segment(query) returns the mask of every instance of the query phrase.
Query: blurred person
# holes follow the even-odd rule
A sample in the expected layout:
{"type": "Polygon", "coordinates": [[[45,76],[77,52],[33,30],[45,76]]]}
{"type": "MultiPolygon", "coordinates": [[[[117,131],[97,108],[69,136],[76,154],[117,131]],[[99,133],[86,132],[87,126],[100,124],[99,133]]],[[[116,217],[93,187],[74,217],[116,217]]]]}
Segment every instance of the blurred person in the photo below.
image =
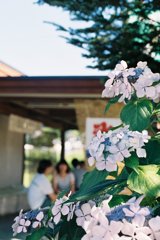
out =
{"type": "Polygon", "coordinates": [[[80,163],[78,159],[76,158],[75,157],[72,161],[72,165],[74,169],[78,169],[80,166],[80,164],[78,163],[80,163]]]}
{"type": "Polygon", "coordinates": [[[70,170],[69,166],[65,160],[62,160],[57,164],[56,169],[57,173],[54,177],[53,182],[54,189],[56,193],[58,193],[65,190],[69,192],[74,192],[75,190],[75,179],[73,173],[70,172],[70,170]]]}
{"type": "Polygon", "coordinates": [[[53,175],[53,170],[52,162],[48,160],[41,160],[39,163],[38,170],[37,168],[37,173],[33,179],[30,186],[28,190],[28,201],[30,206],[32,210],[42,208],[40,207],[45,207],[50,205],[52,201],[55,201],[57,196],[56,195],[54,192],[52,185],[48,178],[51,175],[53,175]]]}
{"type": "Polygon", "coordinates": [[[83,177],[86,172],[85,166],[85,162],[83,161],[78,161],[78,159],[73,159],[72,164],[74,168],[73,171],[73,173],[75,177],[75,182],[76,190],[77,190],[79,189],[83,179],[83,177]]]}

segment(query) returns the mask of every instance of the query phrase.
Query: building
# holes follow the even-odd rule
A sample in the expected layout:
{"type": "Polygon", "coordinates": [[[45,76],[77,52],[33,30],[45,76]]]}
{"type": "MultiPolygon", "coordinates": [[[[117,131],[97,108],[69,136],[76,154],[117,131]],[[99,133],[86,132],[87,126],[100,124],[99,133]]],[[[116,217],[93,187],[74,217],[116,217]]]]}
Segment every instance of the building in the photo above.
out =
{"type": "MultiPolygon", "coordinates": [[[[91,76],[43,77],[27,77],[3,63],[0,63],[0,133],[0,151],[1,155],[0,160],[0,189],[8,188],[11,186],[20,186],[22,182],[23,168],[23,152],[24,134],[30,127],[32,125],[38,126],[39,122],[47,126],[61,129],[61,133],[62,151],[61,156],[64,157],[64,134],[66,130],[79,128],[81,131],[85,131],[85,123],[86,117],[102,117],[106,103],[106,100],[101,100],[101,93],[103,89],[103,82],[106,77],[98,76],[91,76]],[[15,122],[13,123],[13,118],[15,122]]],[[[118,117],[122,105],[120,104],[116,104],[107,117],[118,117]]],[[[13,205],[11,209],[15,209],[13,205]]]]}

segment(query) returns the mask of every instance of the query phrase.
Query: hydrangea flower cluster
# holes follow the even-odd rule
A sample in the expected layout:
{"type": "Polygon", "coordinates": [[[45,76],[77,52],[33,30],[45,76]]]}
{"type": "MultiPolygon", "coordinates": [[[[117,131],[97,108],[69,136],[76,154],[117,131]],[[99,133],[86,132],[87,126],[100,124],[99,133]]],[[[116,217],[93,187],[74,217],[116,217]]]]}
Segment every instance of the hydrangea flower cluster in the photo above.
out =
{"type": "Polygon", "coordinates": [[[149,99],[151,99],[156,102],[159,100],[160,96],[160,84],[159,82],[160,78],[160,74],[156,73],[153,73],[149,67],[147,66],[147,62],[138,62],[136,68],[128,68],[127,64],[126,62],[122,60],[119,64],[116,65],[115,69],[108,74],[109,79],[107,80],[105,84],[105,88],[102,93],[102,97],[111,98],[118,96],[119,96],[119,100],[117,101],[122,102],[126,100],[127,98],[129,101],[134,93],[139,98],[145,97],[149,99]]]}
{"type": "Polygon", "coordinates": [[[108,201],[106,200],[102,202],[101,206],[95,206],[97,205],[92,206],[88,203],[82,204],[81,206],[81,210],[77,210],[75,213],[77,216],[77,224],[83,228],[86,233],[81,240],[143,240],[160,240],[160,218],[159,216],[151,218],[150,208],[146,207],[140,207],[140,203],[144,197],[137,198],[139,199],[133,198],[128,201],[128,202],[123,205],[118,206],[113,208],[109,208],[108,201]],[[117,220],[117,214],[120,217],[117,220]]]}
{"type": "Polygon", "coordinates": [[[62,216],[66,216],[68,222],[72,219],[75,214],[76,218],[76,222],[78,226],[84,228],[85,234],[82,238],[82,240],[149,240],[160,240],[160,216],[152,217],[150,209],[147,207],[141,207],[140,204],[144,197],[143,195],[137,199],[134,197],[127,202],[118,206],[111,208],[109,207],[109,203],[112,198],[112,195],[107,199],[102,201],[100,205],[93,201],[85,202],[72,203],[68,201],[68,197],[64,197],[56,201],[52,209],[52,214],[53,214],[49,220],[46,220],[45,215],[42,210],[36,211],[31,211],[30,214],[23,214],[21,211],[19,216],[15,218],[15,222],[12,227],[15,235],[21,232],[25,233],[32,228],[39,228],[42,223],[45,227],[47,222],[52,222],[54,226],[60,222],[62,216]]]}
{"type": "Polygon", "coordinates": [[[42,223],[44,219],[44,212],[39,210],[35,211],[31,211],[26,213],[23,213],[23,210],[21,210],[18,216],[14,219],[15,223],[12,225],[13,233],[14,233],[13,236],[14,236],[22,232],[25,233],[31,228],[35,229],[36,228],[41,227],[42,223]]]}
{"type": "Polygon", "coordinates": [[[137,131],[130,131],[128,126],[126,126],[113,130],[111,130],[107,133],[99,131],[95,137],[92,140],[88,148],[90,156],[88,160],[89,165],[91,166],[95,164],[95,167],[99,170],[106,170],[109,172],[116,171],[117,169],[117,162],[120,162],[124,160],[124,158],[127,158],[131,156],[131,152],[135,151],[137,155],[139,158],[146,157],[146,150],[143,148],[148,141],[150,137],[145,129],[142,133],[137,131]]]}

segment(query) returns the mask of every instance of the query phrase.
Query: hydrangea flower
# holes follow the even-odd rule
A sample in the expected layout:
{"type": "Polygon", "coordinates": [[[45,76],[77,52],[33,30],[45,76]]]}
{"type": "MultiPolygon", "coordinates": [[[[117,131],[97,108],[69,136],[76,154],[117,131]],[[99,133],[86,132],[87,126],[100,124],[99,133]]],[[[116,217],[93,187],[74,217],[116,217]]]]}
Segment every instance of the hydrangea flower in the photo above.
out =
{"type": "Polygon", "coordinates": [[[112,98],[118,96],[119,96],[119,100],[117,101],[122,102],[126,100],[126,99],[130,100],[132,95],[135,93],[136,94],[138,98],[146,97],[149,99],[153,99],[155,102],[160,96],[160,83],[158,82],[160,79],[160,75],[157,73],[153,73],[149,67],[147,66],[147,62],[138,62],[136,68],[128,68],[127,64],[123,59],[120,63],[115,66],[115,69],[108,74],[109,79],[107,80],[105,84],[105,88],[102,93],[102,97],[112,98]]]}
{"type": "MultiPolygon", "coordinates": [[[[111,197],[108,199],[103,201],[101,205],[97,207],[95,203],[92,207],[86,203],[80,206],[84,208],[78,215],[78,221],[80,221],[79,226],[82,226],[86,233],[81,240],[92,240],[90,239],[97,240],[138,240],[157,240],[160,238],[155,238],[156,234],[159,234],[160,230],[160,224],[158,223],[155,224],[154,231],[148,224],[148,220],[146,217],[151,213],[147,207],[140,207],[140,204],[144,197],[143,196],[136,199],[135,197],[131,198],[128,202],[117,207],[109,208],[108,204],[111,199],[111,197]],[[117,217],[117,208],[123,213],[119,215],[119,220],[117,217]],[[134,220],[138,217],[142,216],[142,222],[134,220]],[[104,208],[105,205],[108,208],[104,208]]],[[[154,226],[154,222],[160,219],[154,219],[150,221],[150,225],[154,226]]]]}
{"type": "Polygon", "coordinates": [[[139,197],[136,201],[136,198],[132,198],[128,203],[128,208],[123,207],[123,211],[125,214],[125,216],[133,218],[132,221],[136,226],[143,226],[145,221],[145,217],[149,215],[150,215],[150,211],[148,207],[141,207],[140,204],[144,197],[145,196],[143,196],[139,197]]]}
{"type": "Polygon", "coordinates": [[[153,234],[156,240],[159,240],[160,238],[160,216],[157,216],[149,220],[149,225],[153,232],[153,234]]]}
{"type": "Polygon", "coordinates": [[[36,217],[36,220],[33,222],[32,227],[35,228],[42,226],[41,225],[41,221],[42,221],[44,217],[44,213],[42,211],[38,213],[36,217]]]}
{"type": "Polygon", "coordinates": [[[67,217],[67,221],[70,221],[73,217],[76,207],[76,204],[72,203],[70,204],[69,205],[69,211],[67,217]]]}
{"type": "MultiPolygon", "coordinates": [[[[123,220],[123,226],[121,230],[122,233],[127,237],[126,239],[131,240],[149,240],[153,239],[152,236],[152,232],[150,228],[149,227],[145,227],[145,226],[138,227],[133,223],[131,223],[125,220],[123,220]]],[[[124,239],[126,238],[122,237],[119,239],[124,239]]]]}
{"type": "Polygon", "coordinates": [[[53,218],[53,222],[54,220],[55,224],[59,223],[59,222],[61,219],[61,215],[65,216],[66,215],[69,213],[69,209],[68,205],[67,205],[63,203],[69,199],[66,197],[64,197],[56,200],[54,205],[52,209],[52,213],[54,217],[53,218]]]}
{"type": "Polygon", "coordinates": [[[114,239],[114,237],[118,236],[118,234],[120,231],[122,227],[122,223],[117,221],[113,221],[109,222],[109,221],[101,207],[99,207],[93,206],[90,213],[90,218],[84,221],[83,227],[86,232],[86,235],[82,238],[83,240],[95,239],[103,240],[108,239],[114,239]]]}
{"type": "Polygon", "coordinates": [[[146,157],[146,150],[143,148],[150,138],[147,131],[144,130],[142,133],[137,131],[130,131],[128,126],[126,126],[113,130],[108,131],[110,132],[104,133],[98,132],[91,142],[88,148],[90,156],[88,160],[89,165],[92,166],[95,164],[95,167],[99,170],[106,170],[109,172],[116,171],[117,169],[117,162],[120,162],[124,160],[124,158],[128,158],[131,156],[131,152],[135,151],[138,157],[146,157]]]}
{"type": "Polygon", "coordinates": [[[20,224],[20,220],[21,220],[23,215],[23,211],[22,209],[19,213],[19,215],[13,220],[15,221],[13,225],[12,226],[13,232],[13,236],[14,236],[19,232],[17,231],[20,224]]]}
{"type": "Polygon", "coordinates": [[[78,204],[79,203],[75,204],[71,202],[67,202],[65,201],[69,200],[69,195],[68,197],[64,196],[65,197],[56,200],[54,205],[52,209],[53,219],[54,223],[56,224],[60,222],[62,214],[63,216],[67,216],[67,221],[70,221],[73,217],[74,212],[78,204]]]}
{"type": "Polygon", "coordinates": [[[88,220],[90,220],[91,216],[91,207],[90,203],[85,203],[83,204],[82,204],[80,208],[75,211],[75,215],[77,216],[76,221],[78,226],[83,226],[85,221],[88,220]]]}
{"type": "Polygon", "coordinates": [[[17,228],[17,233],[21,233],[22,232],[26,233],[27,232],[27,228],[31,225],[31,221],[30,220],[20,219],[19,224],[19,226],[17,228]]]}

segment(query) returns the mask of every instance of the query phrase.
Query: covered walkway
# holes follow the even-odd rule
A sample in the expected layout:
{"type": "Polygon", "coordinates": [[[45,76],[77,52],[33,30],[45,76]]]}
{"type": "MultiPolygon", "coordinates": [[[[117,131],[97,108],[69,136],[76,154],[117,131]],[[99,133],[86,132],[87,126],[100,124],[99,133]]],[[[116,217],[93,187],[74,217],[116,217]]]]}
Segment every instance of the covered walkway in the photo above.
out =
{"type": "MultiPolygon", "coordinates": [[[[0,77],[0,154],[0,189],[21,186],[22,182],[24,163],[23,149],[24,143],[24,136],[27,128],[33,127],[32,125],[41,123],[52,128],[59,128],[61,131],[61,143],[62,147],[61,154],[61,158],[64,158],[64,139],[65,131],[71,129],[80,129],[80,131],[85,132],[85,122],[87,117],[104,117],[104,107],[107,101],[100,98],[105,78],[101,76],[93,76],[43,77],[13,76],[15,77],[7,76],[0,77]],[[10,128],[13,116],[18,116],[12,125],[15,125],[15,130],[10,128]]],[[[8,211],[7,207],[9,198],[0,198],[1,210],[0,214],[4,214],[8,211]]],[[[116,104],[107,117],[117,117],[121,108],[121,104],[116,104]]],[[[14,203],[12,207],[13,212],[20,209],[22,206],[18,205],[20,200],[12,196],[14,203]]],[[[23,208],[27,208],[26,203],[23,208]]]]}

